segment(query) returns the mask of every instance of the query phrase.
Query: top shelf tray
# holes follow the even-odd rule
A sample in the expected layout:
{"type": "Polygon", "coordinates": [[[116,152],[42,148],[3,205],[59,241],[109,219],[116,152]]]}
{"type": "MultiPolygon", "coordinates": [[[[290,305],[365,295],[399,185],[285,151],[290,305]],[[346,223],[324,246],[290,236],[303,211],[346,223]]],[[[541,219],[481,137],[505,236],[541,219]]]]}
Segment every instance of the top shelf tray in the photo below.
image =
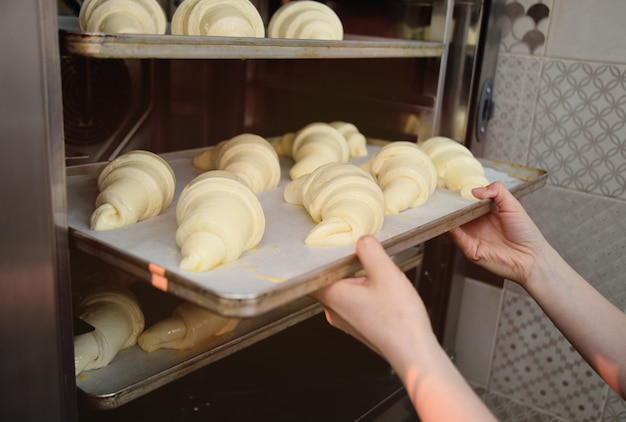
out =
{"type": "Polygon", "coordinates": [[[60,43],[63,54],[100,58],[155,59],[302,59],[393,58],[439,57],[443,54],[444,48],[442,43],[349,35],[342,41],[296,40],[288,39],[213,37],[162,35],[138,35],[91,33],[60,30],[60,43]]]}
{"type": "MultiPolygon", "coordinates": [[[[73,247],[80,249],[133,274],[158,288],[224,315],[243,317],[255,316],[277,308],[348,275],[352,275],[361,268],[352,245],[341,247],[309,247],[302,242],[307,233],[314,225],[304,208],[286,204],[282,196],[283,190],[289,180],[287,172],[293,162],[282,160],[283,173],[279,188],[258,194],[266,216],[266,230],[263,240],[254,250],[245,252],[240,259],[205,273],[188,273],[178,267],[180,255],[174,239],[176,198],[184,186],[199,173],[190,163],[197,151],[190,150],[164,155],[174,170],[177,178],[175,201],[162,215],[118,230],[99,232],[90,231],[88,224],[97,192],[95,173],[102,163],[68,168],[67,188],[68,192],[68,224],[73,247]]],[[[439,188],[425,205],[394,216],[386,216],[383,227],[377,236],[389,254],[393,255],[424,242],[486,213],[491,209],[491,201],[472,201],[463,199],[457,193],[439,188]]],[[[533,191],[544,185],[547,174],[540,170],[485,161],[486,175],[490,181],[500,180],[518,197],[533,191]]],[[[368,148],[370,158],[379,147],[371,144],[368,148]]]]}

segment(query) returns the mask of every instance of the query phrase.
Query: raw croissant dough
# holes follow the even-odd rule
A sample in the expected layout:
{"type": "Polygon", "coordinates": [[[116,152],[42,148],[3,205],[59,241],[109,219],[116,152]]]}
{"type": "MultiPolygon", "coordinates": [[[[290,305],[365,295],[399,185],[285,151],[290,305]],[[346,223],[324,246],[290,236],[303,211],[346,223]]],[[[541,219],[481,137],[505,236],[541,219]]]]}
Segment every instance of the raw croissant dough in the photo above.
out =
{"type": "Polygon", "coordinates": [[[295,162],[289,173],[292,180],[312,172],[323,164],[334,162],[347,162],[350,157],[348,145],[344,137],[339,131],[328,124],[324,123],[311,123],[298,131],[295,135],[289,152],[287,152],[287,156],[291,156],[295,162]]]}
{"type": "MultiPolygon", "coordinates": [[[[337,130],[344,138],[348,145],[349,158],[354,158],[366,156],[368,152],[366,145],[367,142],[365,137],[354,124],[341,121],[335,121],[328,123],[312,123],[316,126],[321,125],[327,125],[337,130]]],[[[292,132],[284,134],[280,139],[270,142],[278,154],[291,158],[293,158],[293,146],[298,132],[295,133],[292,132]]],[[[333,138],[337,135],[333,133],[333,138]]]]}
{"type": "Polygon", "coordinates": [[[223,317],[197,305],[187,302],[183,302],[174,309],[171,316],[160,321],[145,330],[138,339],[137,343],[145,352],[153,352],[162,348],[185,350],[201,346],[211,339],[233,330],[240,323],[238,319],[223,317]]]}
{"type": "Polygon", "coordinates": [[[175,175],[169,164],[156,154],[147,151],[135,150],[123,154],[107,164],[99,173],[97,182],[100,192],[96,199],[96,210],[91,214],[90,225],[92,230],[106,230],[118,228],[156,216],[172,203],[175,187],[175,175]]]}
{"type": "Polygon", "coordinates": [[[329,123],[329,125],[335,128],[342,134],[348,145],[350,158],[355,158],[365,156],[368,154],[365,137],[354,124],[341,121],[334,121],[329,123]]]}
{"type": "Polygon", "coordinates": [[[409,208],[413,208],[424,204],[434,192],[437,185],[437,174],[433,163],[423,151],[414,143],[403,141],[394,141],[380,148],[369,163],[369,169],[384,193],[387,214],[397,214],[409,208]]]}
{"type": "Polygon", "coordinates": [[[284,193],[284,198],[287,203],[299,205],[303,205],[317,225],[310,231],[305,240],[306,245],[319,246],[338,246],[352,244],[361,236],[367,234],[376,234],[382,227],[385,211],[385,206],[383,193],[370,174],[361,168],[348,163],[328,163],[318,168],[310,174],[301,177],[290,182],[286,187],[284,193]]]}
{"type": "Polygon", "coordinates": [[[78,308],[79,318],[93,326],[95,330],[74,337],[75,368],[76,376],[85,370],[102,368],[110,363],[120,350],[133,346],[144,328],[144,316],[134,295],[128,291],[121,289],[108,288],[91,293],[82,300],[78,308]]]}
{"type": "Polygon", "coordinates": [[[277,187],[280,180],[281,172],[278,155],[273,147],[266,139],[254,134],[241,134],[229,140],[222,141],[213,148],[201,153],[194,158],[193,166],[201,170],[226,170],[236,174],[244,180],[253,191],[257,193],[277,187]]]}
{"type": "Polygon", "coordinates": [[[343,29],[342,22],[333,10],[328,5],[314,1],[299,0],[301,1],[293,1],[283,4],[272,16],[268,25],[268,37],[273,38],[307,39],[330,40],[343,40],[343,29]]]}
{"type": "Polygon", "coordinates": [[[79,24],[82,31],[112,33],[147,34],[164,34],[166,31],[167,19],[163,9],[156,0],[84,0],[79,13],[79,24]]]}
{"type": "Polygon", "coordinates": [[[263,38],[265,34],[264,24],[258,11],[249,0],[184,0],[178,7],[172,17],[171,28],[172,35],[224,36],[229,37],[248,37],[263,38]]]}
{"type": "Polygon", "coordinates": [[[195,177],[182,191],[177,204],[176,215],[178,226],[176,233],[176,242],[181,249],[182,259],[179,267],[185,270],[200,272],[209,270],[219,265],[235,260],[245,251],[255,246],[260,242],[265,230],[265,219],[260,202],[252,190],[235,173],[219,170],[212,170],[195,177]]]}
{"type": "Polygon", "coordinates": [[[438,185],[454,191],[459,192],[462,197],[468,199],[477,200],[471,192],[473,188],[486,186],[490,183],[486,178],[482,164],[476,159],[468,148],[461,144],[449,138],[443,137],[433,137],[420,144],[420,148],[426,153],[433,163],[437,172],[438,178],[438,185]]]}

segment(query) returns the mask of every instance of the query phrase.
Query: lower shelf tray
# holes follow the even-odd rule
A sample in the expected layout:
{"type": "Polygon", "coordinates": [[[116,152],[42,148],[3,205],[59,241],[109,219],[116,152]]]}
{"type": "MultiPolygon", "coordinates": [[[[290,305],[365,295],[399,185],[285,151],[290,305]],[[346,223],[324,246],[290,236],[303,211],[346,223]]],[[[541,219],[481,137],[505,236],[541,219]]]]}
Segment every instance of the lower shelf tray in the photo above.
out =
{"type": "Polygon", "coordinates": [[[76,377],[76,383],[87,405],[91,408],[103,410],[116,408],[180,378],[292,326],[321,312],[323,307],[311,298],[302,298],[262,316],[242,320],[233,332],[221,336],[194,350],[175,350],[163,349],[150,353],[145,352],[137,345],[121,351],[108,366],[100,369],[85,371],[76,377]]]}
{"type": "MultiPolygon", "coordinates": [[[[192,167],[191,159],[199,150],[190,150],[164,155],[176,174],[176,192],[173,203],[160,216],[116,230],[98,232],[90,230],[89,221],[98,191],[94,175],[102,163],[68,169],[67,186],[70,241],[72,246],[126,271],[162,290],[226,316],[241,317],[257,316],[287,304],[339,279],[353,274],[361,268],[352,245],[340,247],[311,247],[304,244],[304,239],[314,223],[304,208],[284,203],[283,190],[289,180],[288,171],[292,164],[290,159],[282,159],[282,178],[278,188],[258,194],[266,216],[266,229],[264,237],[257,247],[246,252],[237,260],[204,273],[191,273],[179,269],[180,254],[175,242],[176,223],[175,216],[176,201],[182,188],[200,172],[192,167]]],[[[380,232],[376,235],[391,256],[424,242],[490,211],[491,201],[470,201],[449,190],[438,188],[427,203],[417,208],[407,210],[398,215],[387,216],[380,232]]],[[[518,198],[545,185],[547,174],[541,170],[495,162],[482,161],[489,181],[502,181],[518,198]]],[[[365,161],[375,153],[380,146],[368,145],[369,155],[356,161],[365,161]]]]}

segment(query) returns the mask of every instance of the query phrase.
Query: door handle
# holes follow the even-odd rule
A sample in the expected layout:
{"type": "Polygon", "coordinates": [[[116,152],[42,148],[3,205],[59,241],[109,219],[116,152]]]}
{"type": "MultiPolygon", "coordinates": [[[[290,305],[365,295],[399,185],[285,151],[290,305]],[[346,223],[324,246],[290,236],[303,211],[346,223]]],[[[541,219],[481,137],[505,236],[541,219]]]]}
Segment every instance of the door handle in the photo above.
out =
{"type": "Polygon", "coordinates": [[[493,116],[494,109],[493,96],[493,80],[489,78],[483,83],[476,115],[476,137],[479,142],[483,142],[486,138],[488,122],[493,116]]]}

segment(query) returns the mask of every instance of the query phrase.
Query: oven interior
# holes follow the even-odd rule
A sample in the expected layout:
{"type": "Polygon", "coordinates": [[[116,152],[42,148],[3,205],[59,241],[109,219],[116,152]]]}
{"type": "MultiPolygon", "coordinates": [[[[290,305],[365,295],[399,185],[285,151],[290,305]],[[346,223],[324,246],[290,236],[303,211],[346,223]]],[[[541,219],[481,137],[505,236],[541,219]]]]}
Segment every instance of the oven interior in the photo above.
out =
{"type": "MultiPolygon", "coordinates": [[[[163,153],[206,147],[246,131],[270,138],[297,130],[310,122],[340,120],[353,123],[371,139],[416,141],[439,133],[466,143],[473,136],[471,118],[478,75],[477,55],[484,8],[480,2],[455,1],[453,7],[449,56],[427,57],[263,59],[98,58],[62,52],[63,117],[65,132],[66,166],[71,167],[110,160],[126,150],[143,149],[163,153]],[[443,96],[441,74],[446,69],[443,96]],[[448,60],[448,67],[441,66],[444,57],[448,60]]],[[[347,335],[327,325],[320,306],[309,317],[285,324],[272,335],[240,349],[232,350],[219,359],[116,408],[105,410],[95,409],[79,390],[79,419],[84,421],[145,419],[186,421],[199,420],[381,420],[394,413],[394,420],[417,420],[398,379],[384,360],[347,335]]],[[[427,41],[441,38],[446,1],[371,0],[336,0],[326,2],[341,16],[346,34],[427,41]]],[[[97,284],[115,278],[133,289],[145,308],[146,326],[164,316],[181,300],[136,280],[135,276],[79,251],[71,250],[72,291],[75,297],[97,284]]],[[[438,335],[443,339],[450,273],[442,274],[447,280],[433,281],[431,270],[425,279],[420,257],[425,245],[412,249],[406,272],[422,295],[437,326],[438,335]]],[[[59,2],[60,29],[74,30],[78,2],[59,2]]],[[[276,0],[254,1],[264,17],[270,16],[282,3],[276,0]]],[[[170,17],[179,1],[161,2],[170,17]]],[[[447,263],[451,260],[450,246],[443,240],[446,254],[436,256],[447,263]]]]}

